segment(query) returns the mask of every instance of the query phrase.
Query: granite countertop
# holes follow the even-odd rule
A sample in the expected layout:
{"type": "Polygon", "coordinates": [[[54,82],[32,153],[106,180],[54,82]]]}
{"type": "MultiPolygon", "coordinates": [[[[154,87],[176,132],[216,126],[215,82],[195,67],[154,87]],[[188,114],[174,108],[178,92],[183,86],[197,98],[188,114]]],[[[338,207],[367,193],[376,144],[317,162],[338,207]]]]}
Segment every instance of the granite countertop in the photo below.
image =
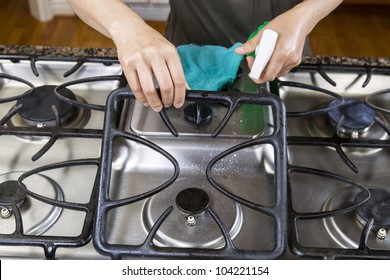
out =
{"type": "MultiPolygon", "coordinates": [[[[12,45],[8,46],[4,45],[0,45],[0,56],[17,55],[29,57],[32,56],[58,57],[63,58],[69,57],[70,58],[102,58],[117,59],[117,54],[115,49],[109,48],[84,48],[62,47],[34,46],[18,46],[12,45]]],[[[367,66],[371,67],[390,67],[390,58],[382,57],[343,57],[325,56],[303,56],[301,64],[308,64],[339,65],[367,66]]]]}

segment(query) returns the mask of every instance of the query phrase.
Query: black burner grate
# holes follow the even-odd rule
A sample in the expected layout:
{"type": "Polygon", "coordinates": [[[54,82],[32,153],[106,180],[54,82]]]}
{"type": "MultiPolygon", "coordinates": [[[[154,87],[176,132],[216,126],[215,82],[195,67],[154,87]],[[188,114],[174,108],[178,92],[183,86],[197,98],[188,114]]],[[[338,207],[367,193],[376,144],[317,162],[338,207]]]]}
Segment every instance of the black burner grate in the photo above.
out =
{"type": "MultiPolygon", "coordinates": [[[[344,214],[354,215],[362,211],[370,200],[372,193],[368,186],[331,172],[300,166],[288,165],[288,184],[289,242],[290,249],[296,256],[306,258],[341,259],[390,259],[390,250],[375,248],[368,245],[368,238],[374,228],[375,222],[373,218],[368,220],[360,232],[360,239],[356,248],[346,248],[342,246],[333,247],[309,245],[303,243],[298,232],[302,221],[314,220],[323,221],[328,218],[334,218],[344,214]],[[342,182],[359,192],[359,199],[354,201],[352,205],[334,210],[318,212],[306,212],[296,210],[295,206],[297,202],[294,198],[293,193],[295,188],[292,176],[298,174],[318,177],[318,182],[327,178],[334,181],[334,185],[340,185],[336,182],[342,182]]],[[[361,171],[350,158],[350,154],[344,151],[349,148],[389,149],[390,141],[386,139],[339,137],[339,130],[341,125],[339,120],[332,137],[287,136],[288,148],[299,147],[330,147],[335,150],[343,162],[356,174],[361,171]]],[[[361,87],[367,87],[374,73],[389,75],[387,68],[379,69],[364,67],[332,66],[328,66],[320,71],[317,67],[304,65],[294,70],[298,72],[303,71],[318,73],[332,85],[336,88],[336,84],[327,73],[357,73],[359,78],[366,73],[366,78],[361,87]]],[[[345,99],[341,97],[329,102],[330,105],[318,110],[298,112],[289,112],[287,106],[287,117],[296,118],[312,116],[318,114],[327,114],[332,110],[338,109],[345,104],[345,99]]],[[[301,84],[294,82],[283,81],[278,84],[279,89],[284,86],[315,90],[337,98],[337,94],[316,86],[301,84]]],[[[379,107],[369,102],[376,96],[387,94],[390,90],[386,89],[369,95],[365,99],[367,106],[378,112],[389,114],[388,110],[379,107]]],[[[383,129],[384,133],[390,136],[389,130],[380,118],[376,117],[372,120],[383,129]]],[[[314,194],[316,191],[316,186],[305,186],[313,189],[314,194]]],[[[302,118],[300,121],[305,122],[302,118]]]]}
{"type": "Polygon", "coordinates": [[[24,180],[31,176],[55,169],[62,168],[67,168],[81,166],[99,166],[99,159],[82,159],[56,163],[45,166],[23,173],[19,178],[17,182],[24,193],[25,197],[30,197],[57,208],[57,213],[61,213],[63,209],[69,209],[80,212],[85,213],[85,218],[79,235],[73,237],[69,236],[47,236],[39,234],[29,234],[24,231],[24,224],[22,215],[20,211],[20,207],[15,203],[11,203],[11,210],[13,214],[15,222],[15,229],[13,233],[7,234],[0,234],[0,246],[26,246],[43,247],[45,259],[55,259],[56,250],[60,247],[66,248],[69,247],[74,248],[84,246],[91,241],[91,233],[93,224],[97,198],[97,180],[94,184],[89,201],[85,203],[68,202],[64,200],[62,195],[58,198],[48,198],[32,191],[24,184],[24,180]]]}
{"type": "MultiPolygon", "coordinates": [[[[213,187],[237,203],[269,216],[275,220],[274,233],[275,246],[270,250],[244,250],[236,248],[223,222],[211,206],[205,209],[217,224],[225,241],[225,245],[219,249],[184,248],[162,247],[156,246],[153,242],[157,232],[172,211],[175,206],[169,206],[152,227],[144,241],[139,245],[125,245],[108,241],[108,219],[109,211],[115,208],[132,204],[149,197],[169,187],[178,177],[180,170],[179,164],[172,156],[155,144],[137,135],[120,130],[116,124],[115,118],[118,109],[117,105],[119,101],[135,98],[129,89],[124,88],[116,91],[109,98],[106,114],[103,143],[98,204],[96,222],[93,238],[95,246],[100,252],[109,256],[114,259],[130,257],[168,258],[256,259],[273,259],[282,257],[286,249],[286,226],[287,222],[286,201],[286,173],[285,113],[283,104],[279,98],[266,92],[255,94],[224,92],[217,93],[209,92],[191,91],[187,93],[186,101],[200,102],[205,101],[222,103],[228,105],[227,113],[221,123],[209,137],[217,137],[229,120],[235,109],[242,104],[254,104],[272,106],[274,129],[270,136],[260,136],[233,147],[219,155],[209,162],[207,169],[207,178],[213,187]],[[271,206],[263,206],[246,200],[228,191],[213,179],[212,166],[221,159],[236,151],[264,143],[272,145],[275,151],[275,203],[271,206]],[[160,153],[170,161],[174,168],[171,178],[159,186],[147,192],[131,197],[116,200],[109,198],[114,142],[119,137],[123,137],[128,140],[143,144],[160,153]]],[[[179,135],[164,110],[160,114],[172,134],[180,139],[179,135]]],[[[131,189],[131,180],[128,185],[131,189]]]]}
{"type": "MultiPolygon", "coordinates": [[[[66,209],[80,214],[81,220],[80,232],[75,235],[65,236],[61,234],[42,234],[50,229],[56,224],[44,220],[53,218],[42,216],[42,223],[38,225],[50,226],[45,229],[26,229],[26,223],[21,203],[18,198],[11,198],[5,201],[1,208],[6,212],[10,211],[12,216],[6,218],[14,220],[14,232],[0,234],[0,246],[13,246],[42,247],[45,259],[55,259],[57,248],[73,248],[82,247],[90,243],[92,236],[92,230],[95,219],[98,185],[98,172],[100,165],[100,158],[85,158],[47,164],[23,173],[15,180],[6,182],[3,189],[8,195],[10,190],[8,183],[12,184],[13,188],[12,192],[17,196],[21,192],[24,199],[37,201],[46,207],[54,209],[51,214],[56,213],[56,218],[60,219],[61,213],[66,209]],[[58,194],[52,199],[34,191],[26,180],[34,176],[45,178],[49,181],[54,180],[44,174],[52,172],[58,174],[57,170],[61,170],[72,176],[71,168],[96,168],[95,174],[92,178],[91,186],[83,186],[89,193],[89,201],[83,202],[69,201],[62,192],[66,190],[64,186],[56,185],[54,191],[58,194]]],[[[5,116],[1,116],[0,127],[0,136],[7,135],[29,137],[46,137],[50,138],[42,148],[32,157],[32,161],[37,161],[53,146],[58,139],[69,138],[89,138],[102,139],[103,129],[71,128],[62,126],[61,112],[56,106],[52,106],[54,118],[54,127],[46,126],[40,127],[24,125],[8,125],[8,121],[22,109],[24,100],[32,95],[37,87],[22,78],[0,72],[0,79],[10,80],[27,85],[31,89],[16,96],[0,99],[0,104],[18,102],[5,116]]],[[[14,55],[10,56],[0,56],[3,59],[9,59],[17,65],[20,61],[27,60],[31,61],[31,69],[35,75],[40,76],[35,64],[37,60],[53,61],[75,61],[76,65],[63,75],[67,77],[76,71],[86,62],[95,62],[100,64],[119,63],[111,59],[93,59],[59,58],[34,56],[30,57],[14,55]]],[[[68,90],[66,86],[82,83],[105,81],[124,81],[123,76],[101,76],[88,79],[76,80],[56,86],[50,86],[50,90],[47,94],[55,93],[61,96],[66,106],[84,107],[88,110],[95,110],[104,111],[104,106],[80,104],[75,100],[71,101],[60,93],[68,90]]]]}

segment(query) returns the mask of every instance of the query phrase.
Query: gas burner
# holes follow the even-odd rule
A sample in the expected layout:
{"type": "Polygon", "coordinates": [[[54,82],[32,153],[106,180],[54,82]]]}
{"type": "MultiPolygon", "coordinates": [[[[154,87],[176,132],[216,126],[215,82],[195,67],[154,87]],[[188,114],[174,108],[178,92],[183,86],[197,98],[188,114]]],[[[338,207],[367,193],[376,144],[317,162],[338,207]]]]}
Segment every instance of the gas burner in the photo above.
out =
{"type": "MultiPolygon", "coordinates": [[[[388,138],[387,134],[374,120],[375,116],[382,120],[387,127],[388,125],[386,118],[381,114],[371,109],[359,100],[351,99],[346,99],[343,104],[335,109],[329,111],[328,114],[320,114],[310,117],[308,123],[308,129],[311,136],[316,137],[332,137],[335,133],[339,122],[340,124],[338,135],[343,138],[375,139],[379,139],[383,140],[388,138]]],[[[324,103],[317,106],[314,109],[324,108],[333,106],[341,101],[335,100],[330,103],[324,103]]]]}
{"type": "MultiPolygon", "coordinates": [[[[61,127],[80,128],[84,126],[88,120],[90,116],[89,110],[77,107],[62,101],[57,98],[55,94],[55,90],[56,86],[50,85],[45,85],[32,89],[32,92],[24,97],[18,100],[15,107],[20,107],[17,114],[10,119],[5,125],[13,127],[26,125],[40,128],[41,127],[53,127],[58,125],[56,118],[56,114],[55,109],[57,111],[61,127]]],[[[65,88],[61,90],[61,94],[66,98],[86,103],[82,98],[75,95],[71,90],[65,88]]]]}
{"type": "MultiPolygon", "coordinates": [[[[387,119],[379,112],[373,111],[360,101],[352,99],[345,99],[346,105],[341,106],[328,112],[328,114],[319,114],[308,117],[307,128],[311,137],[333,137],[336,133],[340,138],[361,139],[376,139],[385,140],[389,138],[389,136],[383,128],[373,120],[377,116],[387,128],[389,125],[387,119]],[[340,127],[338,133],[337,131],[338,125],[340,127]]],[[[348,153],[363,156],[370,155],[382,150],[379,148],[373,148],[343,147],[343,150],[348,153]]],[[[341,102],[336,100],[330,103],[324,103],[317,106],[313,109],[327,108],[336,102],[341,102]]]]}
{"type": "MultiPolygon", "coordinates": [[[[29,235],[41,235],[48,231],[58,220],[62,214],[63,208],[53,206],[39,201],[31,197],[28,193],[26,185],[18,183],[18,177],[24,173],[22,172],[11,172],[0,175],[0,201],[1,215],[2,219],[0,225],[0,234],[10,234],[14,231],[16,217],[13,218],[12,205],[16,205],[20,213],[24,229],[24,234],[29,235]]],[[[60,186],[51,178],[44,175],[40,174],[33,177],[31,181],[29,182],[36,193],[47,192],[48,197],[60,201],[64,201],[64,195],[60,186]]]]}
{"type": "Polygon", "coordinates": [[[336,108],[329,111],[328,115],[331,125],[338,131],[336,132],[349,135],[353,138],[357,138],[364,133],[368,131],[371,126],[375,123],[375,117],[376,115],[374,110],[370,108],[364,103],[358,100],[352,99],[345,99],[343,103],[341,100],[335,100],[330,103],[329,106],[330,107],[338,106],[336,108]]]}
{"type": "Polygon", "coordinates": [[[176,204],[179,209],[187,216],[192,215],[198,215],[204,213],[208,208],[210,203],[208,194],[204,191],[198,188],[188,188],[181,191],[176,197],[176,204]]]}
{"type": "MultiPolygon", "coordinates": [[[[358,248],[361,236],[365,223],[372,218],[376,219],[369,235],[368,244],[372,249],[377,249],[390,250],[390,238],[383,240],[379,235],[384,231],[388,231],[389,222],[390,192],[387,190],[370,188],[371,198],[355,212],[339,215],[335,215],[324,219],[324,225],[328,233],[337,244],[343,248],[350,249],[354,249],[358,248]]],[[[329,211],[340,209],[359,203],[363,198],[364,194],[361,192],[357,192],[356,188],[348,186],[339,189],[332,194],[325,203],[322,210],[329,211]]]]}
{"type": "MultiPolygon", "coordinates": [[[[54,91],[56,86],[48,85],[34,88],[31,93],[17,101],[16,106],[22,106],[18,113],[28,125],[40,127],[45,126],[51,127],[56,126],[56,117],[52,107],[56,107],[61,123],[65,122],[72,116],[74,109],[72,105],[59,100],[56,96],[54,91]]],[[[75,100],[76,98],[73,92],[68,89],[64,89],[61,93],[66,97],[75,100]]]]}
{"type": "MultiPolygon", "coordinates": [[[[388,190],[380,189],[370,189],[371,196],[369,200],[356,211],[356,215],[359,222],[364,225],[373,218],[374,222],[372,228],[374,230],[384,229],[386,230],[390,229],[390,193],[388,190]]],[[[355,198],[355,203],[360,203],[364,198],[364,193],[360,192],[355,198]]]]}
{"type": "Polygon", "coordinates": [[[11,180],[0,183],[0,208],[5,208],[9,210],[12,210],[12,205],[16,205],[17,207],[21,207],[25,201],[26,197],[26,195],[25,188],[19,185],[18,181],[14,180],[11,180]]]}
{"type": "Polygon", "coordinates": [[[208,211],[208,207],[212,208],[219,216],[228,230],[233,241],[240,231],[243,223],[243,214],[241,206],[228,198],[219,194],[216,190],[212,189],[208,190],[197,188],[188,188],[177,192],[176,188],[169,188],[163,191],[167,193],[163,195],[156,195],[148,199],[144,205],[143,214],[143,221],[148,233],[157,220],[169,205],[177,205],[172,212],[161,226],[156,234],[154,241],[156,245],[163,247],[202,248],[216,249],[223,247],[225,242],[222,233],[217,224],[208,211]]]}
{"type": "Polygon", "coordinates": [[[209,105],[202,102],[196,102],[188,105],[184,108],[184,115],[186,120],[193,124],[198,125],[205,124],[209,122],[212,118],[213,114],[212,109],[209,105]]]}

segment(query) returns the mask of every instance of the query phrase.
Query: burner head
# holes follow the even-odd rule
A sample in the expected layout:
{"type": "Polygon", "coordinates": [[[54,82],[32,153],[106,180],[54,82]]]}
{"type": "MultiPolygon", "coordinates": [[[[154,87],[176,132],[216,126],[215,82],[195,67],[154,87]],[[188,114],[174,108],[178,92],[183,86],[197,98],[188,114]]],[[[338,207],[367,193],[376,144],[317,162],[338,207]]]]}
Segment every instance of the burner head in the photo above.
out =
{"type": "MultiPolygon", "coordinates": [[[[328,116],[330,121],[332,125],[336,127],[344,116],[340,128],[341,132],[346,133],[350,133],[355,132],[364,133],[374,124],[376,115],[374,110],[370,108],[364,103],[358,100],[352,99],[345,99],[343,104],[328,112],[328,116]]],[[[328,106],[332,107],[343,102],[339,100],[334,100],[328,106]]]]}
{"type": "MultiPolygon", "coordinates": [[[[387,229],[390,228],[390,192],[386,190],[380,189],[370,189],[371,196],[369,200],[356,210],[356,214],[359,221],[364,225],[373,218],[374,220],[373,229],[377,230],[381,228],[387,229]]],[[[355,203],[358,203],[364,200],[365,195],[363,192],[359,192],[355,198],[355,203]]]]}
{"type": "Polygon", "coordinates": [[[19,208],[24,202],[26,197],[26,193],[24,189],[19,185],[18,181],[14,180],[10,180],[4,182],[0,184],[0,207],[11,209],[14,204],[18,206],[19,208]]]}
{"type": "MultiPolygon", "coordinates": [[[[73,105],[69,104],[58,99],[55,94],[55,90],[56,86],[46,85],[32,89],[32,93],[17,101],[16,105],[23,105],[19,113],[19,114],[26,123],[32,126],[47,126],[52,127],[56,125],[56,118],[52,108],[53,105],[57,108],[61,122],[62,124],[71,117],[74,111],[73,105]]],[[[66,88],[64,88],[60,93],[65,97],[72,100],[76,100],[76,97],[73,92],[66,88]]]]}
{"type": "MultiPolygon", "coordinates": [[[[200,187],[208,184],[207,178],[197,178],[185,187],[177,185],[174,187],[170,187],[159,193],[148,198],[143,205],[142,214],[143,225],[147,232],[150,232],[162,215],[168,208],[166,207],[177,204],[169,215],[159,228],[154,237],[153,243],[157,246],[166,247],[189,248],[201,248],[218,249],[224,246],[225,240],[220,228],[214,217],[207,211],[210,206],[227,229],[232,240],[236,238],[241,231],[244,221],[244,216],[242,206],[213,188],[204,189],[200,187]],[[194,188],[195,183],[199,187],[194,188]]],[[[129,219],[127,209],[123,214],[126,221],[129,219]]],[[[113,228],[112,233],[118,229],[113,228]]]]}
{"type": "Polygon", "coordinates": [[[190,104],[185,107],[184,110],[185,119],[191,123],[197,125],[204,124],[208,123],[211,119],[213,114],[212,112],[212,108],[208,105],[204,103],[200,102],[197,102],[190,104]]]}
{"type": "Polygon", "coordinates": [[[208,209],[210,202],[208,194],[204,191],[198,188],[187,188],[178,193],[176,197],[176,204],[181,211],[186,214],[191,215],[201,214],[208,209]]]}

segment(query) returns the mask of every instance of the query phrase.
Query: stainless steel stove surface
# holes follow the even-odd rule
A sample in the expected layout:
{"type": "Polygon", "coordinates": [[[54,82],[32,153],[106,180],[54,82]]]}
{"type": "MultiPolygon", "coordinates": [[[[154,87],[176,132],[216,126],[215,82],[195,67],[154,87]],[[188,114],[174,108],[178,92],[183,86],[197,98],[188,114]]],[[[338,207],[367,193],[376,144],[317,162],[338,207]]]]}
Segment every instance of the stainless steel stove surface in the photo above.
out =
{"type": "Polygon", "coordinates": [[[95,244],[103,253],[115,258],[131,257],[240,258],[279,258],[284,252],[286,244],[284,229],[286,222],[285,153],[284,108],[280,100],[260,88],[258,93],[246,94],[238,92],[187,92],[187,101],[182,110],[171,108],[159,115],[128,98],[129,91],[124,89],[116,92],[108,103],[112,105],[106,113],[105,137],[103,141],[102,166],[103,173],[112,176],[101,176],[101,185],[94,238],[95,244]],[[116,113],[114,104],[122,99],[126,99],[127,106],[119,126],[114,125],[116,113]],[[225,126],[221,127],[224,119],[229,119],[225,126]],[[275,154],[275,161],[268,154],[275,154]]]}
{"type": "Polygon", "coordinates": [[[287,108],[287,124],[289,165],[289,189],[291,197],[289,208],[290,221],[289,240],[290,246],[295,254],[307,257],[338,258],[390,258],[390,240],[387,236],[390,228],[390,192],[388,167],[390,163],[389,150],[389,114],[386,107],[389,103],[390,84],[389,69],[382,69],[374,72],[368,68],[358,68],[328,67],[325,77],[317,71],[296,71],[283,78],[278,87],[279,93],[287,108]]]}
{"type": "Polygon", "coordinates": [[[106,59],[80,61],[76,59],[22,58],[9,56],[0,60],[0,208],[0,258],[92,259],[109,258],[208,258],[217,259],[336,258],[390,258],[389,227],[390,189],[387,168],[389,164],[389,115],[387,109],[390,69],[363,67],[302,65],[280,80],[269,85],[254,86],[244,74],[222,93],[189,91],[183,109],[168,108],[158,114],[136,102],[121,76],[121,69],[117,61],[106,59]],[[64,76],[71,69],[72,75],[64,76]]]}
{"type": "MultiPolygon", "coordinates": [[[[36,61],[35,66],[39,76],[34,75],[29,59],[13,62],[9,59],[1,59],[0,64],[1,73],[0,86],[0,110],[1,114],[0,143],[1,162],[0,169],[0,198],[2,219],[0,221],[0,257],[35,258],[45,258],[43,247],[46,247],[46,258],[98,258],[102,256],[92,249],[86,250],[85,246],[90,239],[94,208],[93,195],[100,151],[104,112],[70,105],[55,98],[54,87],[69,82],[99,76],[114,76],[122,74],[119,64],[106,65],[86,61],[75,73],[66,78],[62,75],[77,65],[76,61],[63,61],[41,60],[36,61]],[[59,113],[59,123],[57,123],[52,104],[59,113]],[[30,110],[28,105],[33,103],[39,108],[30,110]],[[28,115],[28,120],[22,118],[23,114],[28,115]],[[64,244],[57,250],[56,244],[64,244]],[[22,107],[15,110],[20,102],[22,107]],[[24,94],[29,98],[20,98],[24,94]],[[30,100],[23,104],[24,99],[30,100]],[[67,248],[74,245],[74,249],[67,248]]],[[[77,84],[67,87],[76,97],[76,101],[88,104],[103,106],[109,93],[119,85],[118,79],[94,81],[77,84]]]]}

